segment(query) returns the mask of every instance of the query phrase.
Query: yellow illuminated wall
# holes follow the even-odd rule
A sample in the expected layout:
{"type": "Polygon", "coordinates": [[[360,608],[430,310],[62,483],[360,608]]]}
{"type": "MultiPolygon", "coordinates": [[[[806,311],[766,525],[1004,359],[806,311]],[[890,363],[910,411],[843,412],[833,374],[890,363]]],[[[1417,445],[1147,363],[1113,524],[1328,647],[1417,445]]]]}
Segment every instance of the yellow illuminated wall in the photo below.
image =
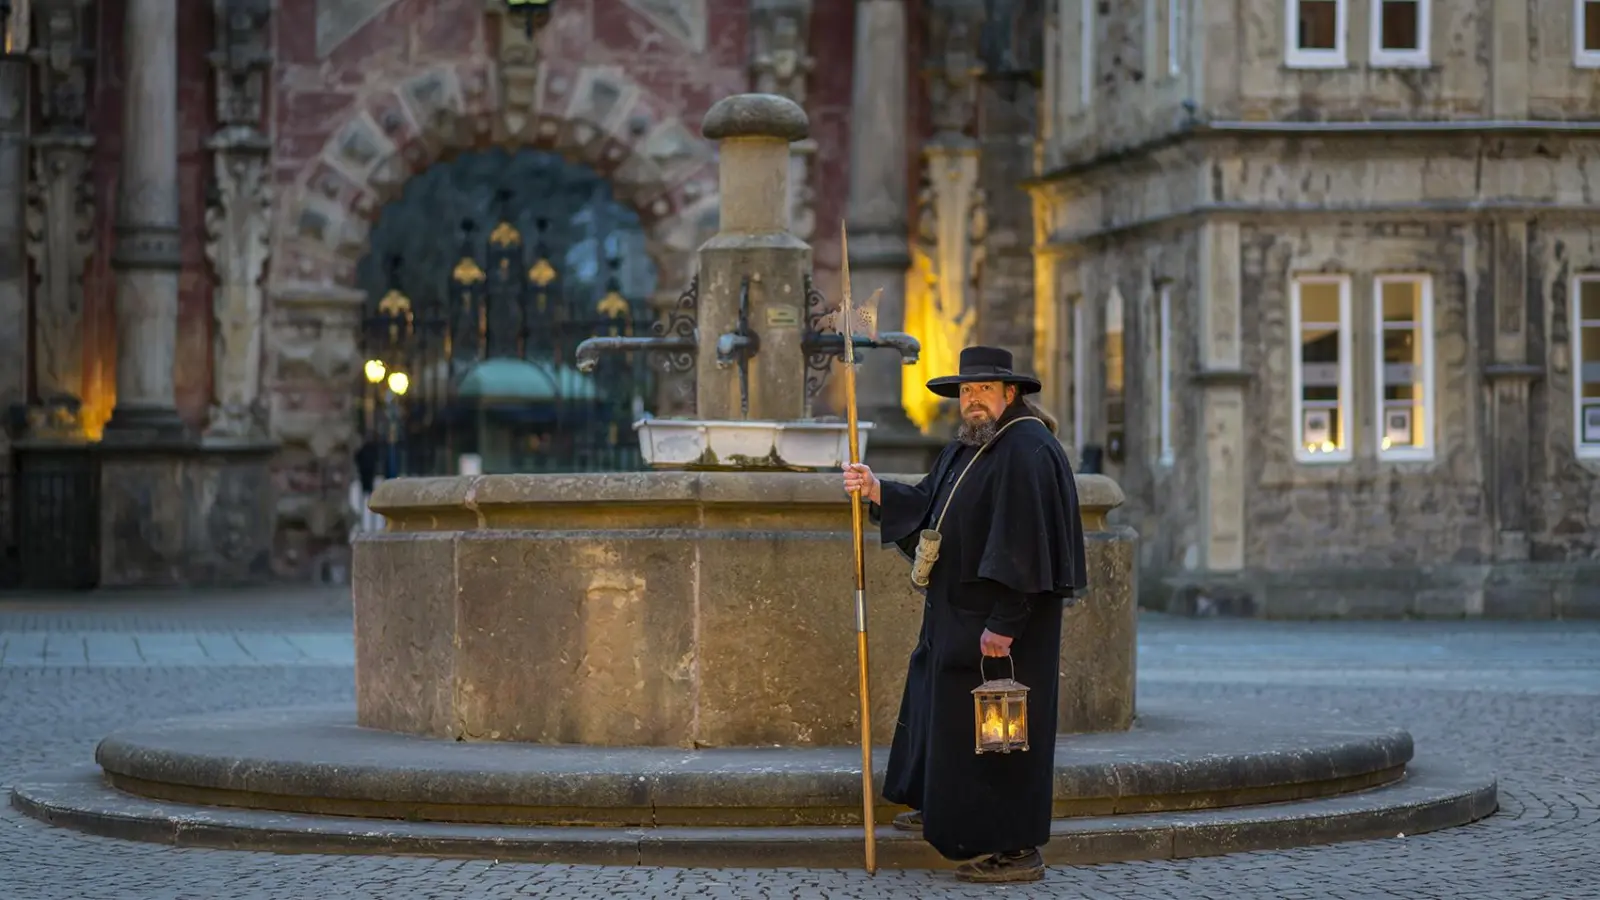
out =
{"type": "Polygon", "coordinates": [[[904,330],[919,340],[921,347],[918,362],[902,370],[902,404],[909,419],[926,434],[938,420],[943,400],[926,389],[926,382],[932,378],[956,373],[960,348],[958,335],[939,314],[934,286],[933,265],[929,255],[919,249],[912,252],[912,264],[907,276],[904,330]]]}

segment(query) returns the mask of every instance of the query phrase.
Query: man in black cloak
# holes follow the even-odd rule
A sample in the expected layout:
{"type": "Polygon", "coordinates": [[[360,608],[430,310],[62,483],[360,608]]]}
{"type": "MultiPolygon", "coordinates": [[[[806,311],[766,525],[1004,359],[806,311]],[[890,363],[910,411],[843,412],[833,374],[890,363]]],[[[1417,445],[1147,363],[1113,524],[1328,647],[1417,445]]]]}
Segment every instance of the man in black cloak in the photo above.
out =
{"type": "Polygon", "coordinates": [[[942,536],[926,589],[922,629],[910,665],[887,768],[884,798],[912,808],[895,819],[896,828],[916,830],[946,859],[967,860],[955,873],[966,882],[1032,881],[1044,875],[1040,848],[1050,837],[1062,613],[1086,587],[1084,542],[1074,476],[1054,432],[1054,420],[1024,398],[1040,389],[1037,379],[1012,371],[1012,354],[999,348],[969,347],[960,354],[960,373],[928,381],[931,392],[960,400],[961,423],[956,439],[944,448],[927,476],[915,485],[879,481],[865,464],[846,467],[845,490],[863,492],[883,540],[913,560],[922,529],[938,528],[942,536]],[[1029,750],[976,754],[972,689],[988,678],[1010,677],[1013,663],[1016,680],[1030,688],[1027,701],[1029,750]]]}

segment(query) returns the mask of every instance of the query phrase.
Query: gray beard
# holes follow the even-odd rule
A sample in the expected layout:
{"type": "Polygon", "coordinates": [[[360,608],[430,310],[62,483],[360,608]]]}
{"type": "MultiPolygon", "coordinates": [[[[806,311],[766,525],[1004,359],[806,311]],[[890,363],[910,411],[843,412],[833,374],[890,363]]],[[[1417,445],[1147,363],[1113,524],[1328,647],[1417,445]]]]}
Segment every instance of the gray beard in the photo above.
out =
{"type": "Polygon", "coordinates": [[[964,420],[958,429],[956,438],[961,443],[969,446],[980,447],[986,444],[993,439],[998,430],[996,420],[990,419],[980,424],[972,424],[964,420]]]}

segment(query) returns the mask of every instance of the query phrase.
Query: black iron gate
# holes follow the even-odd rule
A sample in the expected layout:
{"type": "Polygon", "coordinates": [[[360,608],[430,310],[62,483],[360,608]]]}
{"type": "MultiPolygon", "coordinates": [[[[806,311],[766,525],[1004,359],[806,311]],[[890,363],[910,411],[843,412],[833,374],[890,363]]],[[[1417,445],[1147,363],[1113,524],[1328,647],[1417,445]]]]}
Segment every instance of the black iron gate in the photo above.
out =
{"type": "Polygon", "coordinates": [[[92,446],[18,452],[0,474],[0,588],[89,590],[98,584],[100,535],[99,466],[92,446]]]}
{"type": "Polygon", "coordinates": [[[593,172],[545,152],[527,150],[468,153],[418,176],[380,216],[359,275],[369,297],[365,331],[363,476],[451,474],[473,463],[482,472],[559,472],[629,470],[642,467],[632,423],[642,414],[655,388],[649,368],[633,355],[608,357],[591,373],[580,373],[572,363],[577,343],[596,335],[627,335],[648,328],[655,273],[636,214],[612,199],[610,185],[593,172]]]}

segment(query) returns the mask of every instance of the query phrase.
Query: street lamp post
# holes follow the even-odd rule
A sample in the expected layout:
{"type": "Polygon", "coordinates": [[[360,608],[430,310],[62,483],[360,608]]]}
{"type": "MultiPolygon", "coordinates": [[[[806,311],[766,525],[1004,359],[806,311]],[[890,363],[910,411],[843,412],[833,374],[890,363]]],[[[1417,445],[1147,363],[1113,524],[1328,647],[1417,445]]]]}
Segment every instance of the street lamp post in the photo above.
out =
{"type": "Polygon", "coordinates": [[[363,427],[368,437],[377,427],[375,409],[376,393],[385,380],[387,373],[386,365],[381,359],[368,359],[362,369],[369,388],[364,392],[363,405],[363,427]]]}
{"type": "Polygon", "coordinates": [[[409,389],[410,378],[405,372],[395,371],[387,374],[386,384],[388,389],[385,396],[386,424],[386,478],[399,477],[399,426],[401,414],[400,401],[409,389]]]}

